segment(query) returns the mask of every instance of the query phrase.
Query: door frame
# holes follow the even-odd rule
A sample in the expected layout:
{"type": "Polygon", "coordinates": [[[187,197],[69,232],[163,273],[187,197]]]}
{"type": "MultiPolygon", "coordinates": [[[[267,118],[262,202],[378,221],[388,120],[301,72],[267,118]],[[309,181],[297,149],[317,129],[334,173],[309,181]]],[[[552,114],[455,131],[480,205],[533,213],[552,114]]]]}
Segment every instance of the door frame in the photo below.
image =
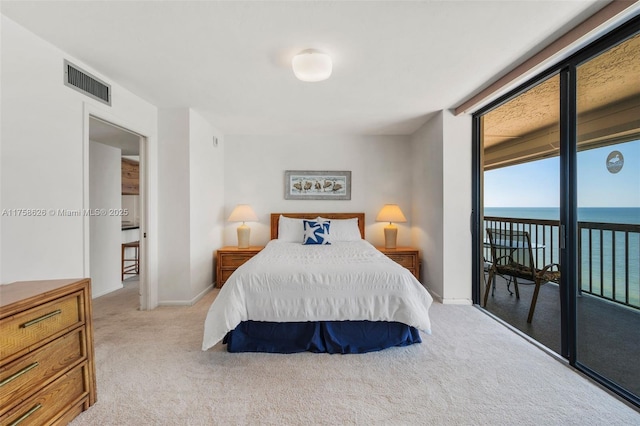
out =
{"type": "MultiPolygon", "coordinates": [[[[157,280],[152,278],[156,276],[154,269],[157,264],[157,250],[153,250],[149,245],[147,235],[149,229],[153,228],[153,219],[156,215],[151,214],[150,192],[149,141],[153,136],[155,130],[145,128],[115,115],[99,106],[83,102],[83,109],[83,203],[83,209],[89,210],[89,139],[90,117],[94,118],[123,129],[140,137],[140,222],[140,241],[139,256],[140,260],[139,281],[140,310],[150,310],[157,307],[158,293],[157,280]]],[[[90,218],[86,215],[83,219],[83,273],[84,277],[90,277],[90,218]]]]}

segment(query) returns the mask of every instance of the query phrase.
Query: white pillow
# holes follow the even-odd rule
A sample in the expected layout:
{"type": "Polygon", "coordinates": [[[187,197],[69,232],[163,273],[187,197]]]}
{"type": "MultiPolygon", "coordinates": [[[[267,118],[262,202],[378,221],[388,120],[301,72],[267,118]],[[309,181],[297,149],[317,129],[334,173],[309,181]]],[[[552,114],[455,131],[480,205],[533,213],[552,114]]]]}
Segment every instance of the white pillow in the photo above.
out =
{"type": "Polygon", "coordinates": [[[304,232],[303,219],[298,219],[290,218],[280,215],[279,219],[278,230],[278,240],[289,242],[295,242],[302,243],[304,238],[304,232]]]}
{"type": "Polygon", "coordinates": [[[358,218],[342,219],[331,219],[319,217],[315,220],[324,221],[330,221],[331,223],[329,233],[329,239],[331,242],[350,241],[360,241],[362,238],[358,224],[358,218]]]}

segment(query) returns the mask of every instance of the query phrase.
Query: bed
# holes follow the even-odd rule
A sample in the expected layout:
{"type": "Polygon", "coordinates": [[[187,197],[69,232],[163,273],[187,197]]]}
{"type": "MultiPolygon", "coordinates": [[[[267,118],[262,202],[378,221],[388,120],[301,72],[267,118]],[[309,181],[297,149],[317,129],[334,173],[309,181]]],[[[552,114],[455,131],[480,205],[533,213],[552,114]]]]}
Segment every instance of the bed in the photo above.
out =
{"type": "Polygon", "coordinates": [[[202,349],[207,350],[221,341],[226,344],[228,352],[255,352],[294,353],[303,351],[337,353],[362,353],[380,350],[395,346],[405,346],[421,342],[420,332],[430,333],[431,328],[428,311],[433,299],[426,290],[409,271],[384,255],[364,239],[364,213],[272,213],[271,218],[271,240],[262,251],[237,269],[228,279],[212,304],[205,319],[202,349]]]}

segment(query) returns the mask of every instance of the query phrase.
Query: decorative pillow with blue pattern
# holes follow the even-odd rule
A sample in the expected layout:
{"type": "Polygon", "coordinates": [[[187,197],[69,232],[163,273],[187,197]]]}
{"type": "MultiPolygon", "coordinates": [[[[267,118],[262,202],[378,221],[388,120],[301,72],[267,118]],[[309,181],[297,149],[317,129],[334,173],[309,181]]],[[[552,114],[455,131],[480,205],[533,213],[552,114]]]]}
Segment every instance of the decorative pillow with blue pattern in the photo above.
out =
{"type": "Polygon", "coordinates": [[[303,223],[304,230],[304,234],[303,245],[330,245],[329,238],[330,221],[326,221],[322,222],[311,220],[304,220],[303,223]]]}

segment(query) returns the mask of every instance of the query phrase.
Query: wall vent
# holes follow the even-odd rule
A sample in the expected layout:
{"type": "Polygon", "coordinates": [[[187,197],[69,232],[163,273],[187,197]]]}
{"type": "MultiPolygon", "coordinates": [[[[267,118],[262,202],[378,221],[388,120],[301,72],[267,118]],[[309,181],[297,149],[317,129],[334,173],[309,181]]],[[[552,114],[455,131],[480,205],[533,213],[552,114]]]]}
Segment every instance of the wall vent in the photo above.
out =
{"type": "Polygon", "coordinates": [[[111,106],[111,85],[104,82],[88,73],[66,60],[64,60],[64,73],[65,75],[64,84],[94,99],[111,106]]]}

